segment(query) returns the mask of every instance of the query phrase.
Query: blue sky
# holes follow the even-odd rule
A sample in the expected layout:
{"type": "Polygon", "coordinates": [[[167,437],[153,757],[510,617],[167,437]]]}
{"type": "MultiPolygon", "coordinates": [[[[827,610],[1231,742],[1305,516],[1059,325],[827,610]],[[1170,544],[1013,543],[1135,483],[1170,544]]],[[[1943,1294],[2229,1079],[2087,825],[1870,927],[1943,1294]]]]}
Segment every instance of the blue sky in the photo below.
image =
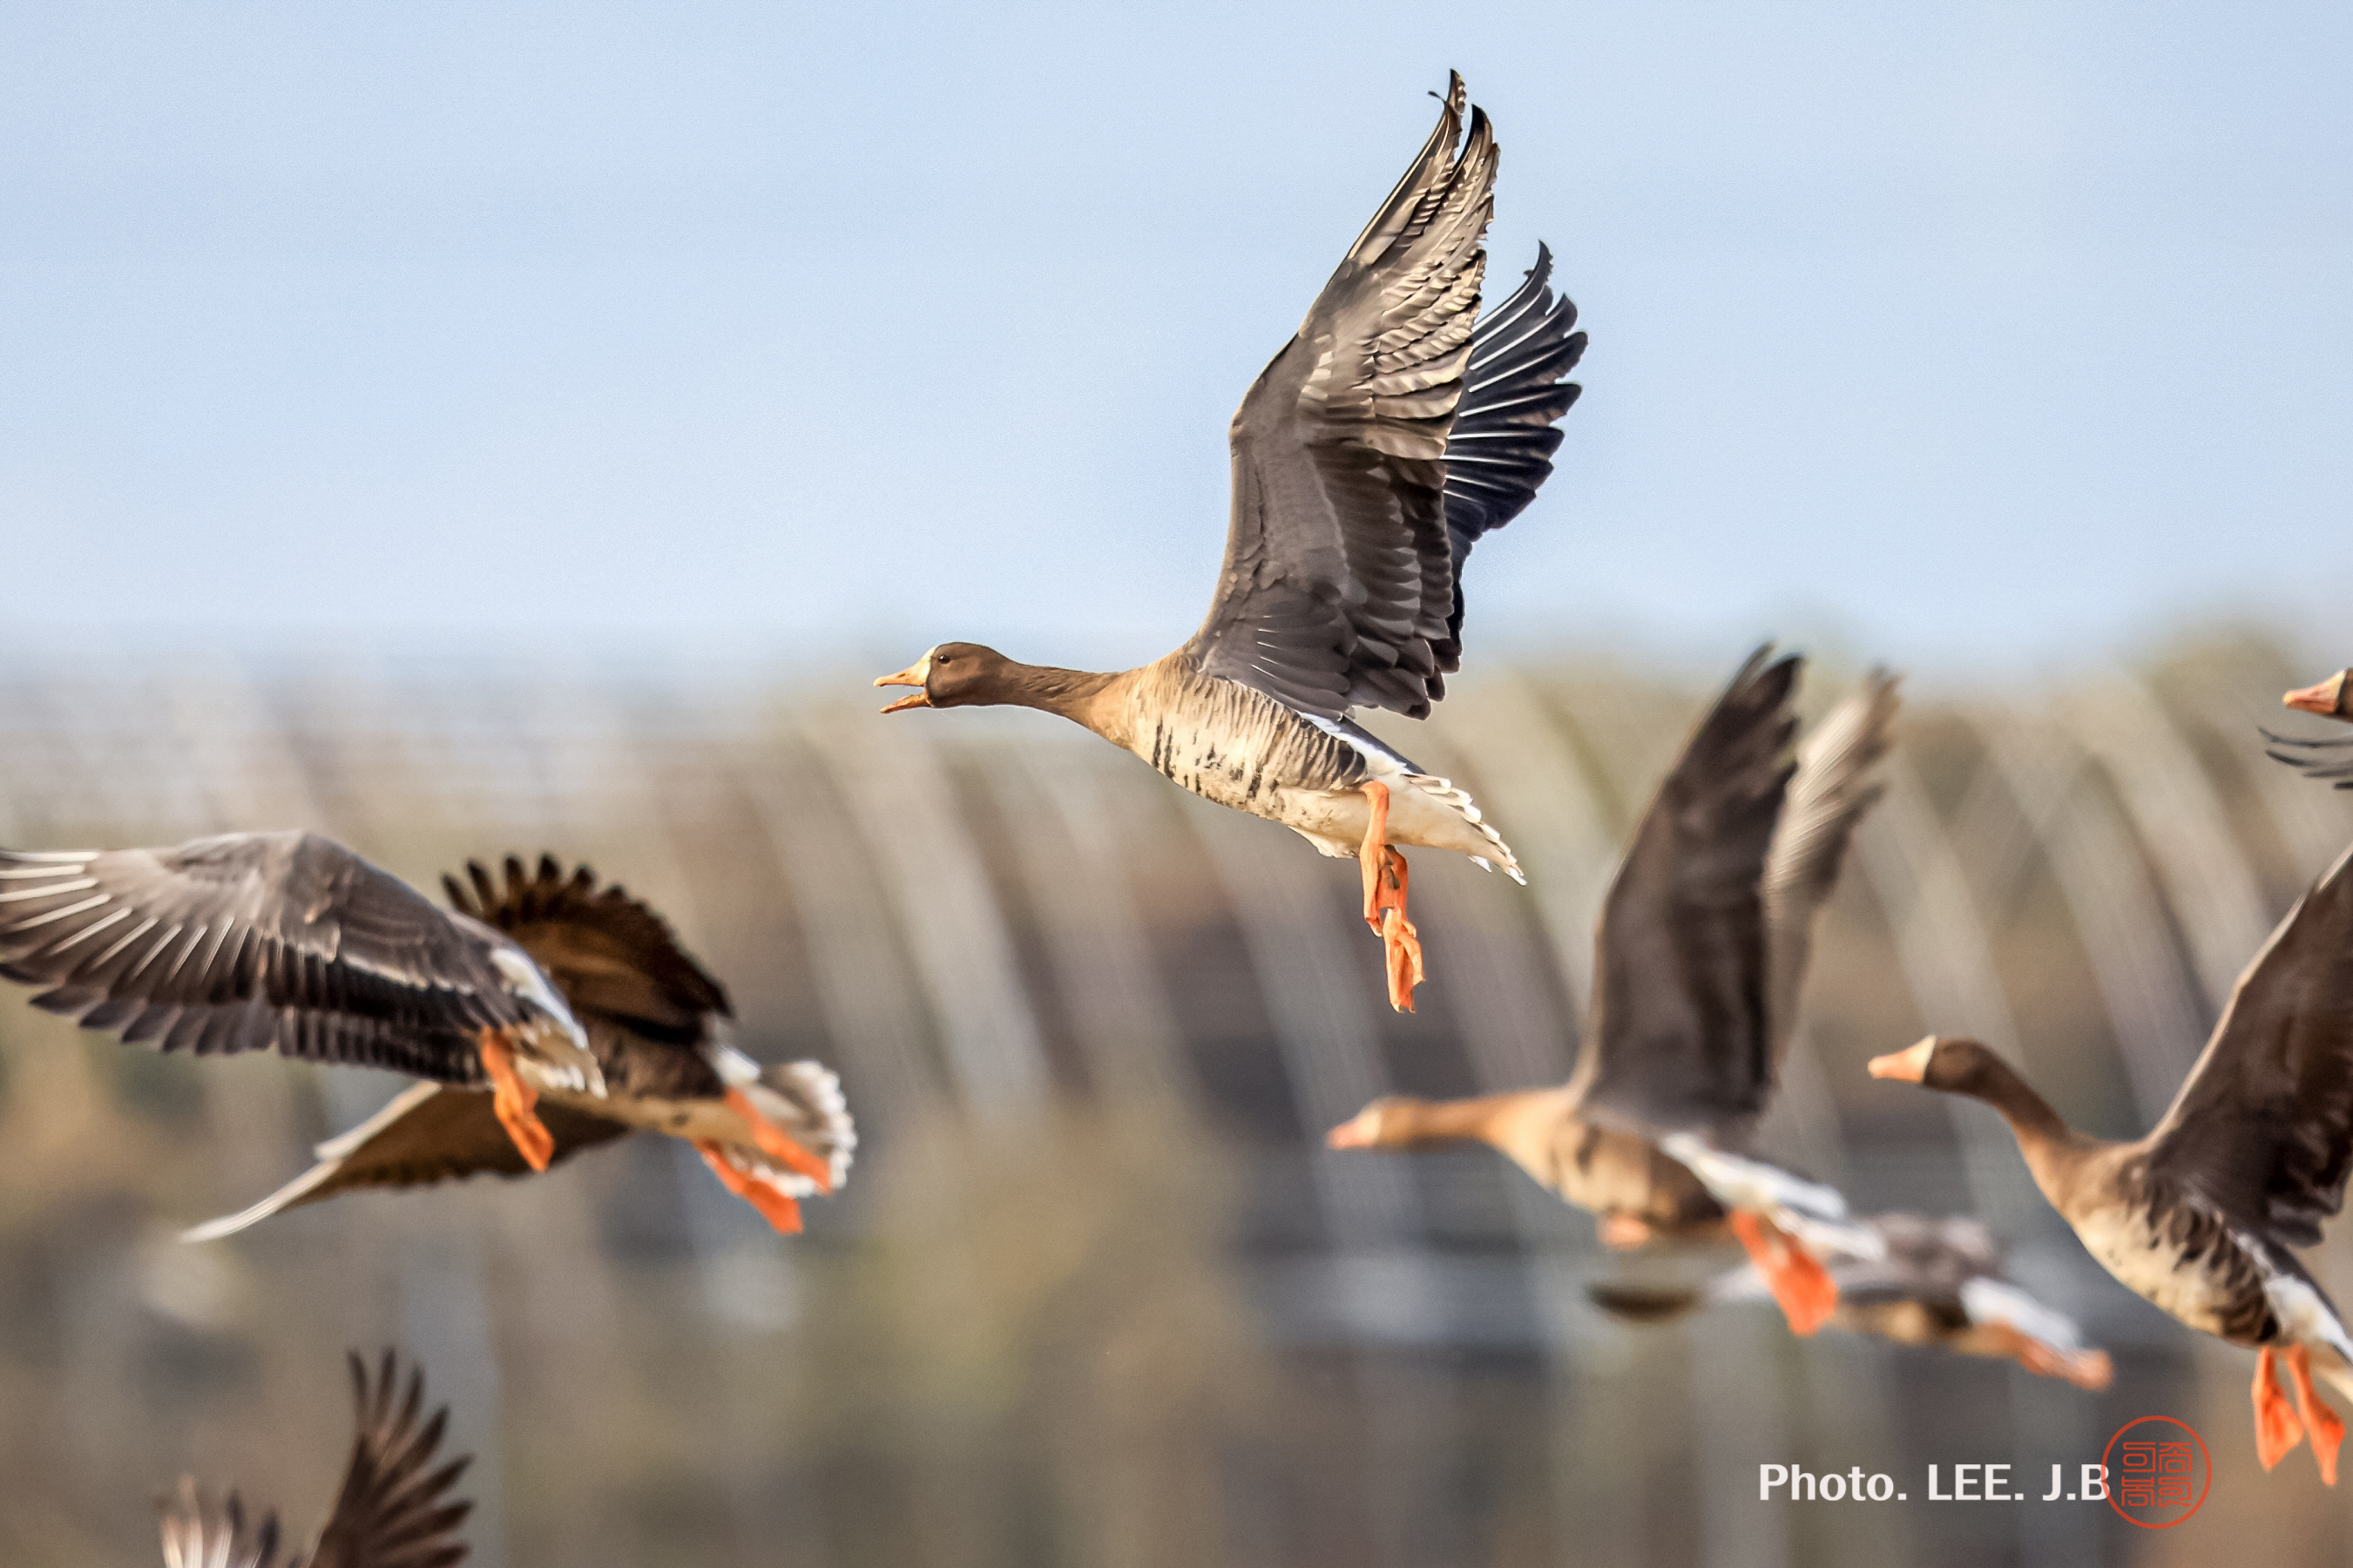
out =
{"type": "Polygon", "coordinates": [[[1472,649],[1610,644],[1715,657],[1779,630],[1956,672],[2094,657],[2206,616],[2250,618],[2326,648],[2353,595],[2353,13],[2316,6],[1703,4],[1103,7],[338,4],[13,5],[0,11],[0,512],[9,595],[0,646],[512,647],[902,662],[935,639],[972,637],[1044,662],[1131,663],[1165,650],[1198,624],[1223,542],[1228,416],[1426,132],[1450,65],[1495,118],[1504,153],[1491,276],[1507,288],[1544,237],[1594,336],[1558,475],[1472,569],[1472,649]]]}

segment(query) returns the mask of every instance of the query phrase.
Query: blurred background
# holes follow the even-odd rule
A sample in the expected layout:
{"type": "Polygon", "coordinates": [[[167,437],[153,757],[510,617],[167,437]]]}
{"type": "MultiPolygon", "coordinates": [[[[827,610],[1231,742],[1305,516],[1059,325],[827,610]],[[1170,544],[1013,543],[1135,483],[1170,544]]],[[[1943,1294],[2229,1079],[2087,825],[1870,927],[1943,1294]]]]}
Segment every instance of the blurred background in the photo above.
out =
{"type": "Polygon", "coordinates": [[[0,843],[50,848],[309,825],[417,879],[510,851],[585,860],[659,904],[734,993],[746,1049],[838,1066],[866,1138],[849,1189],[782,1241],[665,1142],[634,1139],[541,1180],[337,1201],[200,1249],[175,1229],[259,1197],[400,1087],[385,1076],[125,1051],[0,998],[0,1561],[69,1568],[153,1560],[148,1496],[189,1468],[319,1521],[347,1441],[342,1349],[396,1342],[419,1353],[471,1449],[477,1562],[507,1564],[1657,1564],[2201,1563],[2242,1542],[2282,1562],[2337,1562],[2348,1519],[2301,1452],[2267,1478],[2253,1460],[2246,1356],[2185,1331],[2109,1281],[2044,1209],[1990,1112],[1868,1080],[1860,1064],[1934,1027],[1992,1040],[2090,1131],[2137,1131],[2162,1108],[2268,925],[2353,834],[2353,804],[2261,759],[2279,691],[2344,664],[2353,346],[2353,19],[2336,7],[1970,5],[1197,5],[1146,16],[1059,6],[89,4],[0,12],[0,843]],[[1198,623],[1223,541],[1226,418],[1426,132],[1449,66],[1496,117],[1504,153],[1490,278],[1506,287],[1546,238],[1594,337],[1555,479],[1470,573],[1472,667],[1432,723],[1385,731],[1480,794],[1531,869],[1525,891],[1462,865],[1416,863],[1433,980],[1414,1018],[1387,1013],[1349,868],[1036,714],[875,719],[864,680],[955,636],[1050,662],[1118,668],[1164,652],[1198,623]],[[1872,1208],[1979,1213],[2013,1245],[2017,1273],[2116,1352],[2117,1385],[2098,1398],[1992,1365],[1787,1332],[1768,1308],[1636,1331],[1592,1314],[1585,1281],[1723,1261],[1600,1257],[1590,1226],[1483,1150],[1396,1160],[1322,1153],[1320,1132],[1386,1089],[1452,1095],[1557,1080],[1577,1049],[1594,914],[1626,831],[1701,704],[1765,635],[1816,654],[1807,700],[1827,707],[1873,658],[1912,671],[1901,752],[1831,915],[1772,1142],[1872,1208]],[[2146,1533],[2096,1506],[1758,1505],[1759,1462],[1888,1470],[2005,1459],[2031,1493],[2147,1413],[2198,1426],[2217,1481],[2190,1526],[2146,1533]]]}

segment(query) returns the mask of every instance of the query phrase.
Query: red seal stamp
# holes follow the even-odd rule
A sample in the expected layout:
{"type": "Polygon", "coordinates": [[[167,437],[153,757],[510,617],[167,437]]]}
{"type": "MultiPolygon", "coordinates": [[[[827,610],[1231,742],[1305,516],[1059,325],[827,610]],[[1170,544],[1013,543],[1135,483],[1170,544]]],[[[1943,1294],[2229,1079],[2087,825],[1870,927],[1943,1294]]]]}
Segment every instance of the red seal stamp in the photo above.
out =
{"type": "Polygon", "coordinates": [[[2103,1457],[2110,1508],[2132,1523],[2147,1529],[2167,1529],[2183,1523],[2201,1508],[2211,1484],[2211,1460],[2201,1438],[2187,1424],[2169,1417],[2151,1416],[2130,1422],[2112,1436],[2103,1457]]]}

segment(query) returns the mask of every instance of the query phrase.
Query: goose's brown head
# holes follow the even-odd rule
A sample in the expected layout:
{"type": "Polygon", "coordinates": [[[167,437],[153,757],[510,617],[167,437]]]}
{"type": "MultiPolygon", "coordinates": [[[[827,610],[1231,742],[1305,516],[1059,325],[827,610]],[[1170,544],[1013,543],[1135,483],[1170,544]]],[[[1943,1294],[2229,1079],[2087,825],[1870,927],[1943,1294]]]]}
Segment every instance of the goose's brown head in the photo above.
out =
{"type": "Polygon", "coordinates": [[[2282,699],[2284,705],[2324,717],[2353,721],[2353,668],[2348,668],[2312,687],[2285,693],[2282,699]]]}
{"type": "Polygon", "coordinates": [[[1022,668],[992,648],[973,643],[953,642],[935,646],[920,661],[902,671],[875,679],[874,686],[913,686],[918,690],[886,706],[881,711],[888,713],[914,708],[1001,704],[1015,700],[1013,673],[1022,668]]]}
{"type": "Polygon", "coordinates": [[[1942,1091],[1982,1096],[1992,1076],[2008,1070],[1991,1050],[1973,1038],[1930,1036],[1904,1050],[1872,1059],[1867,1069],[1873,1078],[1915,1083],[1942,1091]]]}

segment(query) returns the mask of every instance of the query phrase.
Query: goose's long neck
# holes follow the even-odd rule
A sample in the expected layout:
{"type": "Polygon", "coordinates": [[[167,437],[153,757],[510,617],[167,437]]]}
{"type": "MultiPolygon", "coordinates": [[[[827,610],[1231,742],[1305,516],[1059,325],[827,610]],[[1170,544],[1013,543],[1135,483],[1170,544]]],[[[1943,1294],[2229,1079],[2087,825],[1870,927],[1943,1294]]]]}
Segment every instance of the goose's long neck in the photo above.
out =
{"type": "Polygon", "coordinates": [[[2028,1167],[2046,1197],[2065,1212],[2060,1195],[2069,1188],[2073,1173],[2091,1153],[2106,1145],[2072,1129],[2047,1101],[2006,1063],[1989,1055],[1971,1075],[1968,1082],[1955,1088],[1992,1106],[2008,1122],[2028,1167]]]}
{"type": "Polygon", "coordinates": [[[1015,664],[1004,684],[1003,702],[1013,705],[1026,706],[1059,715],[1103,734],[1108,719],[1101,697],[1121,678],[1118,674],[1015,664]]]}

